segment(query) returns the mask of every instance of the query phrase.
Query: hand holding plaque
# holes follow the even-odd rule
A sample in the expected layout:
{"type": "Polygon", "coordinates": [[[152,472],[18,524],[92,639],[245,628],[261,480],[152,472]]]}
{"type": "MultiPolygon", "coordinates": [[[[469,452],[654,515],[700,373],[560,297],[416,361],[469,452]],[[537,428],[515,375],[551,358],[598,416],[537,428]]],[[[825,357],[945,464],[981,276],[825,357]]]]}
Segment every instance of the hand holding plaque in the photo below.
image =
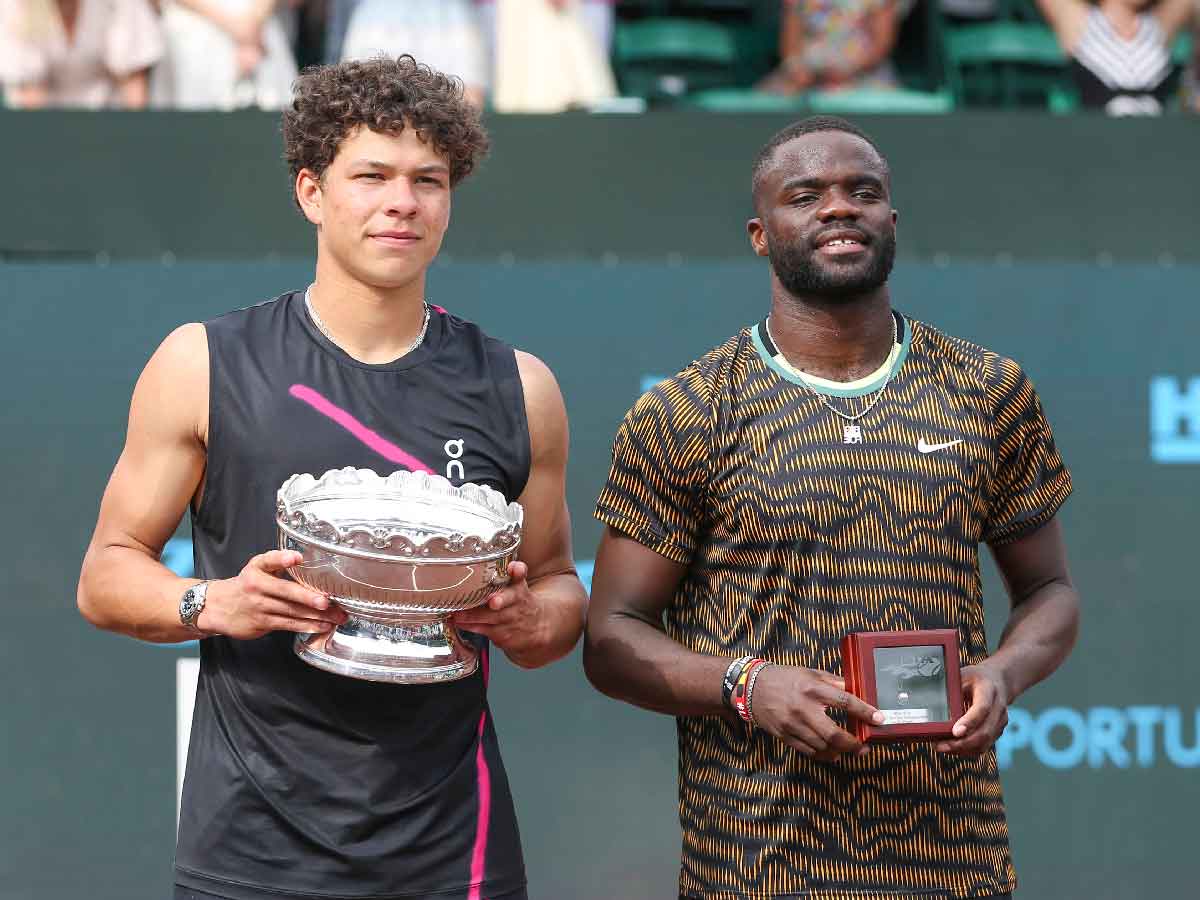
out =
{"type": "Polygon", "coordinates": [[[957,633],[953,628],[921,631],[857,632],[849,634],[842,640],[843,670],[847,690],[883,712],[883,724],[875,724],[856,719],[849,720],[849,727],[860,740],[869,743],[892,742],[941,741],[953,738],[953,726],[963,715],[962,686],[958,660],[957,633]]]}
{"type": "Polygon", "coordinates": [[[862,743],[837,724],[828,713],[835,709],[844,712],[848,718],[879,721],[879,714],[877,710],[845,689],[844,678],[819,670],[781,665],[769,665],[762,669],[753,697],[753,717],[756,725],[805,755],[828,761],[833,760],[844,754],[865,752],[862,743]]]}

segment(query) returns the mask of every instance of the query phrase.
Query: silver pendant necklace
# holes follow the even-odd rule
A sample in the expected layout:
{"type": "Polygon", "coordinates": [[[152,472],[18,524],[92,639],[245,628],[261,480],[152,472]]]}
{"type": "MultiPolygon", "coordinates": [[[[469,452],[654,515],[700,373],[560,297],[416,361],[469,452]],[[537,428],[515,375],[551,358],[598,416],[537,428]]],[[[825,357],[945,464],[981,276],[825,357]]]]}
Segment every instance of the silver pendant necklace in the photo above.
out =
{"type": "MultiPolygon", "coordinates": [[[[305,291],[304,300],[306,310],[313,323],[326,338],[339,349],[346,353],[344,348],[334,339],[326,325],[317,313],[311,301],[310,295],[311,287],[305,291]]],[[[419,348],[425,339],[431,316],[431,310],[429,305],[426,301],[422,301],[423,311],[423,322],[420,330],[415,339],[397,359],[410,353],[419,348]]]]}
{"type": "MultiPolygon", "coordinates": [[[[796,373],[802,385],[817,397],[825,407],[845,421],[843,428],[843,444],[861,444],[863,440],[863,430],[857,422],[873,409],[889,385],[895,373],[894,367],[882,385],[864,409],[854,414],[849,414],[832,405],[823,394],[811,384],[797,368],[796,373]]],[[[889,346],[893,348],[898,341],[898,329],[895,314],[892,314],[892,342],[889,346]]],[[[778,346],[770,332],[769,323],[766,323],[767,334],[773,345],[778,346]]]]}

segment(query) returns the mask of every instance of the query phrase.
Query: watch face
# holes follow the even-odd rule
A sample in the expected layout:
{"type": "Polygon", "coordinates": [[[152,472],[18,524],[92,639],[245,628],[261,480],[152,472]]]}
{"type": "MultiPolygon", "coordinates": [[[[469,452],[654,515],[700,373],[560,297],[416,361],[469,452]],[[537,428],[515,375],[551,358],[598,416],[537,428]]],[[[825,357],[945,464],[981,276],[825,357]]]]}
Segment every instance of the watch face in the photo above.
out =
{"type": "Polygon", "coordinates": [[[189,588],[185,592],[181,601],[180,611],[182,620],[186,623],[191,624],[199,611],[199,606],[194,588],[189,588]]]}

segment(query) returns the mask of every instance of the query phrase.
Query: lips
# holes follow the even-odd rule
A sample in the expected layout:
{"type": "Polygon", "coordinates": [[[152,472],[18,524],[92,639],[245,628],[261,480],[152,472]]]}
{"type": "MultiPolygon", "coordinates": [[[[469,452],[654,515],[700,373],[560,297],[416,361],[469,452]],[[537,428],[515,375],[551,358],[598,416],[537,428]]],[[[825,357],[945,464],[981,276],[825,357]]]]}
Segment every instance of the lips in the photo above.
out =
{"type": "Polygon", "coordinates": [[[389,246],[400,247],[406,247],[411,245],[420,240],[420,237],[414,233],[405,231],[385,231],[372,234],[371,238],[376,241],[389,246]]]}
{"type": "Polygon", "coordinates": [[[817,237],[815,244],[818,251],[826,255],[837,256],[859,253],[863,251],[869,242],[865,234],[855,229],[838,228],[824,232],[817,237]]]}

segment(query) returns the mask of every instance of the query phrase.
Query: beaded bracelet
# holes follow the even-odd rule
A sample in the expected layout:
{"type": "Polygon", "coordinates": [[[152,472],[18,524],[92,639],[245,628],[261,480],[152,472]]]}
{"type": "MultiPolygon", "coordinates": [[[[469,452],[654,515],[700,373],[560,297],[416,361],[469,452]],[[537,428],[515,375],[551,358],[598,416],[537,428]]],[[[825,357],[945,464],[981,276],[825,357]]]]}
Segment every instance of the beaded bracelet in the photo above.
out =
{"type": "Polygon", "coordinates": [[[754,716],[752,703],[755,684],[759,676],[772,663],[768,662],[764,662],[760,665],[756,666],[749,679],[746,690],[746,714],[745,719],[752,727],[757,727],[757,723],[754,716]]]}
{"type": "Polygon", "coordinates": [[[755,658],[751,654],[734,660],[726,670],[722,683],[722,701],[725,706],[732,709],[732,694],[742,673],[747,665],[755,658]]]}
{"type": "Polygon", "coordinates": [[[766,664],[764,660],[755,657],[743,669],[733,692],[732,699],[734,709],[742,720],[749,722],[748,689],[752,679],[762,666],[766,664]]]}

